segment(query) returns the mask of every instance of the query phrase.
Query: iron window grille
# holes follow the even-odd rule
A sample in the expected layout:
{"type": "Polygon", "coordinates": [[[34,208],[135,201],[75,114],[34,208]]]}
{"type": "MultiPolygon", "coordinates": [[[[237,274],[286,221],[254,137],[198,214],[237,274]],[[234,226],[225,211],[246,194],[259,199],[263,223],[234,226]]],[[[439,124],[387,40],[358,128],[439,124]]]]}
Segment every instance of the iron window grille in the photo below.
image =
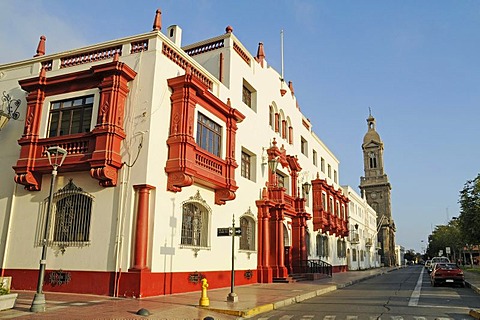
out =
{"type": "Polygon", "coordinates": [[[246,216],[242,216],[240,219],[240,226],[242,234],[240,238],[240,250],[253,251],[255,250],[255,222],[253,218],[246,216]]]}
{"type": "MultiPolygon", "coordinates": [[[[76,186],[71,179],[68,184],[63,188],[54,193],[52,203],[52,211],[50,225],[47,235],[47,246],[61,248],[63,252],[66,247],[81,247],[90,245],[91,241],[90,236],[92,208],[94,197],[76,186]]],[[[37,228],[35,245],[39,247],[43,245],[43,233],[45,229],[46,217],[48,202],[48,196],[42,203],[41,214],[37,228]]]]}
{"type": "Polygon", "coordinates": [[[182,224],[181,244],[184,245],[199,247],[208,247],[208,227],[209,223],[208,218],[208,210],[199,203],[191,202],[183,203],[182,224]]]}

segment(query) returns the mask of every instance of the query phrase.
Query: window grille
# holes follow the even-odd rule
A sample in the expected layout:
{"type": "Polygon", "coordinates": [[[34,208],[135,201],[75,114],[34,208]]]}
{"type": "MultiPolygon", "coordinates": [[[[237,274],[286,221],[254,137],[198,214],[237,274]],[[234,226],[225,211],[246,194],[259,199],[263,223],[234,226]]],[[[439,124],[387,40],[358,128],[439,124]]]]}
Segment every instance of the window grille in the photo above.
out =
{"type": "Polygon", "coordinates": [[[319,234],[316,237],[316,247],[317,255],[320,257],[327,257],[329,256],[328,243],[328,238],[327,236],[323,236],[319,234]]]}
{"type": "Polygon", "coordinates": [[[50,113],[48,135],[50,137],[60,136],[79,133],[88,132],[90,131],[94,97],[93,95],[87,95],[89,96],[78,97],[70,99],[55,101],[50,104],[50,113]]]}
{"type": "MultiPolygon", "coordinates": [[[[68,184],[63,188],[54,193],[52,203],[50,230],[47,230],[46,241],[47,239],[47,246],[64,248],[67,247],[81,247],[90,245],[90,238],[91,218],[93,201],[94,197],[76,186],[71,179],[68,184]]],[[[42,246],[43,238],[45,230],[46,217],[49,199],[47,198],[42,202],[41,214],[37,228],[35,246],[42,246]]]]}
{"type": "Polygon", "coordinates": [[[246,216],[242,216],[240,219],[240,226],[242,234],[240,238],[240,250],[244,250],[253,251],[255,250],[255,222],[253,218],[246,216]]]}
{"type": "Polygon", "coordinates": [[[181,245],[197,247],[208,247],[209,243],[208,241],[209,221],[209,217],[211,210],[206,203],[201,197],[199,192],[197,190],[197,194],[182,204],[182,222],[181,245]]]}

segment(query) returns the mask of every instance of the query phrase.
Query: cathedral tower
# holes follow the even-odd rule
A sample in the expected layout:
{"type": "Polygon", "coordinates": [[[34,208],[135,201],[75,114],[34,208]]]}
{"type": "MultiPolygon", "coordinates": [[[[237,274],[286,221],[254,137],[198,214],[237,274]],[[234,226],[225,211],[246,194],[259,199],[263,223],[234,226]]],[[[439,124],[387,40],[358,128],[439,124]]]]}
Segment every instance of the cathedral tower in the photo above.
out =
{"type": "Polygon", "coordinates": [[[364,161],[364,170],[365,176],[360,179],[360,187],[362,196],[366,197],[367,203],[377,212],[377,236],[380,247],[379,253],[381,257],[381,262],[386,266],[393,266],[396,264],[395,253],[395,226],[391,211],[391,186],[388,177],[384,171],[384,161],[383,156],[384,146],[380,137],[375,128],[376,124],[375,119],[370,113],[367,120],[368,130],[364,137],[362,146],[364,161]]]}

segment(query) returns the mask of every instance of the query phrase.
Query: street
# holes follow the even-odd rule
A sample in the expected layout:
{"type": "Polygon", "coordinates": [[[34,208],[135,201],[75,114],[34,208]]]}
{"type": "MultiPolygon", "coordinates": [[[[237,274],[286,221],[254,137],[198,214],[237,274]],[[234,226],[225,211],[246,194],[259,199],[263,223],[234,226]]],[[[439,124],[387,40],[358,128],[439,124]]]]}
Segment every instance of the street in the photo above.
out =
{"type": "Polygon", "coordinates": [[[254,318],[258,320],[277,319],[324,319],[328,320],[341,319],[392,319],[396,320],[407,319],[473,319],[468,315],[470,308],[480,308],[480,296],[468,288],[446,286],[434,287],[430,285],[428,272],[421,266],[411,266],[364,281],[342,289],[277,310],[262,314],[254,318]]]}

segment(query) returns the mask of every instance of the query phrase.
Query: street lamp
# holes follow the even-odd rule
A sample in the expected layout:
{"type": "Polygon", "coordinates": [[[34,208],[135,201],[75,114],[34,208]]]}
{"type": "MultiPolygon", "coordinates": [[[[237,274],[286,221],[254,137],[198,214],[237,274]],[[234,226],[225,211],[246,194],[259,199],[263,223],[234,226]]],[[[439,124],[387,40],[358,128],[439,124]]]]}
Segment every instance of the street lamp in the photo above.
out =
{"type": "Polygon", "coordinates": [[[272,182],[271,180],[271,182],[273,186],[277,186],[276,169],[277,171],[278,163],[278,158],[280,157],[276,156],[278,157],[274,157],[268,160],[268,166],[271,173],[272,182]]]}
{"type": "Polygon", "coordinates": [[[306,198],[308,195],[310,191],[311,187],[311,182],[310,184],[307,180],[307,182],[303,183],[302,188],[303,194],[303,198],[306,198]]]}
{"type": "Polygon", "coordinates": [[[50,217],[52,208],[53,194],[54,186],[57,174],[57,168],[61,166],[67,154],[66,150],[58,146],[47,148],[46,152],[48,157],[49,163],[52,167],[51,180],[45,225],[42,243],[42,254],[40,262],[39,269],[37,288],[30,310],[32,312],[46,312],[46,305],[45,296],[43,292],[43,287],[46,265],[47,243],[48,235],[50,227],[50,217]]]}

